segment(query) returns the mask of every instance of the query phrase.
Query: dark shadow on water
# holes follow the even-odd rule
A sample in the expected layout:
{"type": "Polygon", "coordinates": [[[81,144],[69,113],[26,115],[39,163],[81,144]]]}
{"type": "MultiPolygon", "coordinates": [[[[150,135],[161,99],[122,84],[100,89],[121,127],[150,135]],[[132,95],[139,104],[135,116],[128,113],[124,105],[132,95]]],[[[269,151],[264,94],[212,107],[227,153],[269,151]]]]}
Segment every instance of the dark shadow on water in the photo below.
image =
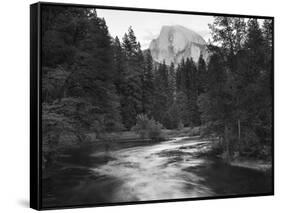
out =
{"type": "Polygon", "coordinates": [[[202,166],[190,168],[188,168],[188,171],[193,173],[200,177],[204,179],[200,181],[202,185],[204,185],[220,196],[227,195],[236,195],[251,194],[270,193],[273,191],[272,186],[272,176],[271,172],[262,172],[250,169],[233,166],[231,166],[221,162],[215,162],[206,166],[202,166]]]}
{"type": "Polygon", "coordinates": [[[106,202],[109,203],[114,199],[114,191],[118,186],[122,184],[122,181],[116,179],[111,177],[103,176],[97,174],[88,169],[83,167],[84,168],[68,168],[64,169],[54,176],[43,181],[43,206],[46,207],[73,205],[97,204],[106,202]]]}

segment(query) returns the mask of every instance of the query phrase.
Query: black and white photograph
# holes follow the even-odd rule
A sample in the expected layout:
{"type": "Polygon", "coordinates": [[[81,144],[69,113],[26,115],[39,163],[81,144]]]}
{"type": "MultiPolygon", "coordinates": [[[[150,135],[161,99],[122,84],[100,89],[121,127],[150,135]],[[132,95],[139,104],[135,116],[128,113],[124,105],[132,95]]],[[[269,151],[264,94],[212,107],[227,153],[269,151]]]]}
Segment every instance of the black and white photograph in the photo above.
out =
{"type": "Polygon", "coordinates": [[[41,38],[40,67],[40,115],[41,121],[40,180],[42,209],[79,206],[95,206],[153,202],[273,195],[273,46],[273,17],[232,15],[186,12],[179,12],[124,8],[46,4],[40,5],[40,34],[41,38]]]}

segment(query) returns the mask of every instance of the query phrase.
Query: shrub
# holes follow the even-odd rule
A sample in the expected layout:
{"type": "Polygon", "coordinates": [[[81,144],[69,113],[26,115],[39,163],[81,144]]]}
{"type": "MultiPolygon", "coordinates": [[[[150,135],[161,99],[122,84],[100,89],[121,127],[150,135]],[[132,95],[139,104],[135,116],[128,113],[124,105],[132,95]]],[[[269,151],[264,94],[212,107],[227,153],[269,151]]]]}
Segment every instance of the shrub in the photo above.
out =
{"type": "Polygon", "coordinates": [[[196,136],[200,135],[200,127],[194,127],[190,130],[189,135],[190,136],[196,136]]]}
{"type": "Polygon", "coordinates": [[[178,130],[182,130],[184,127],[184,125],[182,121],[180,120],[179,124],[178,122],[178,127],[177,128],[178,130]]]}
{"type": "Polygon", "coordinates": [[[136,121],[136,125],[132,127],[132,130],[136,132],[141,138],[147,138],[148,134],[148,130],[150,125],[150,121],[148,117],[146,116],[148,115],[143,114],[139,114],[138,116],[137,114],[136,121]]]}
{"type": "Polygon", "coordinates": [[[162,131],[162,124],[161,124],[158,122],[152,119],[151,121],[150,119],[150,129],[148,131],[149,138],[156,140],[159,140],[163,138],[162,131]]]}
{"type": "Polygon", "coordinates": [[[147,115],[143,114],[138,114],[136,120],[136,125],[131,129],[134,131],[142,138],[158,139],[158,140],[162,138],[162,128],[163,128],[162,124],[158,122],[153,119],[149,119],[147,115]]]}

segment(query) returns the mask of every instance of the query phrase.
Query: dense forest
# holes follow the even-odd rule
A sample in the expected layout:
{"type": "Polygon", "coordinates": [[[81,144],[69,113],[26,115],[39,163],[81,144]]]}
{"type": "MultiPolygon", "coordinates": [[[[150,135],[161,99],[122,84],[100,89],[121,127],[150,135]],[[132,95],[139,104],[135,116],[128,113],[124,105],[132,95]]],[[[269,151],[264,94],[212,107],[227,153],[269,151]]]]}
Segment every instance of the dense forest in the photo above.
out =
{"type": "Polygon", "coordinates": [[[44,6],[43,10],[42,49],[42,78],[43,160],[45,168],[55,159],[60,150],[67,146],[83,144],[88,140],[87,133],[95,133],[97,139],[103,139],[107,133],[127,131],[139,131],[142,136],[155,139],[161,137],[161,129],[167,129],[178,130],[185,127],[193,127],[200,126],[200,136],[205,137],[213,137],[219,139],[226,161],[237,155],[253,156],[267,159],[271,157],[273,99],[272,22],[266,19],[261,23],[260,20],[231,17],[215,17],[213,22],[209,26],[213,42],[208,44],[209,58],[205,62],[202,56],[197,63],[189,58],[183,59],[179,65],[154,62],[149,50],[142,50],[132,28],[129,28],[122,38],[111,37],[104,19],[98,17],[97,13],[94,9],[44,6]]]}

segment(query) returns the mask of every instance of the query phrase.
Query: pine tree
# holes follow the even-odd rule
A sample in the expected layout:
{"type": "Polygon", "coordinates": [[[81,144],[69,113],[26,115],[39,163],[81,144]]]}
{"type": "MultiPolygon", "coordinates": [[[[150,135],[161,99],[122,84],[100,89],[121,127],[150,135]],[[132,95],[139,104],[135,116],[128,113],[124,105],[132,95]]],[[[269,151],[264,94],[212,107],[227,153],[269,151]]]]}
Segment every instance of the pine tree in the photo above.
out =
{"type": "Polygon", "coordinates": [[[207,84],[206,86],[207,78],[206,80],[207,76],[207,73],[205,59],[204,61],[203,56],[201,53],[198,61],[198,76],[197,80],[198,84],[198,95],[199,95],[206,91],[206,90],[207,84]]]}
{"type": "Polygon", "coordinates": [[[239,75],[239,82],[244,82],[244,84],[240,83],[240,94],[242,90],[243,95],[237,94],[239,98],[239,109],[240,113],[243,113],[241,117],[241,125],[246,126],[246,130],[244,130],[243,135],[247,139],[247,143],[256,143],[271,140],[270,133],[272,112],[272,100],[271,87],[272,83],[271,78],[272,75],[269,63],[267,61],[268,56],[266,55],[268,46],[261,28],[260,27],[257,19],[251,19],[248,21],[247,38],[245,44],[245,54],[239,57],[240,70],[239,75]],[[248,136],[250,133],[257,138],[251,138],[248,136]]]}
{"type": "Polygon", "coordinates": [[[187,89],[188,107],[186,110],[188,111],[189,117],[189,125],[194,126],[196,126],[200,124],[200,117],[198,108],[197,104],[197,100],[199,92],[199,83],[198,78],[199,80],[199,75],[195,64],[192,58],[191,59],[187,59],[186,64],[186,69],[189,77],[188,78],[186,84],[188,85],[187,89]]]}
{"type": "Polygon", "coordinates": [[[122,116],[124,125],[129,129],[135,124],[136,120],[136,116],[143,111],[142,96],[143,98],[142,91],[142,79],[144,70],[143,63],[143,58],[141,49],[140,45],[136,40],[133,29],[130,27],[127,33],[124,34],[122,45],[124,51],[125,57],[126,88],[125,89],[126,93],[123,98],[122,105],[122,116]]]}
{"type": "Polygon", "coordinates": [[[223,116],[218,119],[220,124],[222,122],[224,127],[221,126],[221,129],[224,129],[224,140],[226,156],[226,160],[229,161],[230,159],[231,150],[230,146],[234,146],[231,143],[231,137],[237,132],[238,132],[237,137],[239,138],[239,131],[234,131],[237,127],[240,128],[240,116],[239,118],[240,113],[237,113],[237,102],[239,102],[235,96],[236,86],[236,82],[235,73],[237,70],[237,58],[236,56],[243,48],[246,32],[246,26],[245,22],[243,18],[225,17],[215,17],[214,23],[209,26],[211,30],[214,43],[219,44],[219,48],[212,49],[219,55],[222,65],[225,69],[226,76],[226,80],[223,92],[223,99],[221,99],[222,103],[224,106],[224,110],[222,114],[223,116]]]}
{"type": "Polygon", "coordinates": [[[153,65],[153,61],[150,50],[147,50],[144,54],[144,64],[143,83],[142,87],[143,95],[143,101],[142,99],[143,105],[143,113],[147,114],[147,115],[151,116],[153,108],[154,87],[153,65]]]}
{"type": "Polygon", "coordinates": [[[261,89],[262,95],[264,98],[263,103],[267,103],[263,106],[263,111],[264,113],[261,118],[262,122],[263,121],[261,126],[263,130],[263,141],[269,145],[271,145],[272,141],[272,133],[273,123],[272,119],[273,115],[273,93],[272,91],[274,90],[273,85],[274,85],[273,80],[273,23],[272,19],[265,19],[262,28],[263,35],[264,39],[265,61],[265,67],[264,71],[261,75],[259,80],[259,84],[261,89]]]}
{"type": "Polygon", "coordinates": [[[185,61],[183,58],[178,66],[177,65],[176,79],[177,93],[179,93],[181,91],[185,91],[186,87],[185,81],[186,77],[185,78],[186,74],[184,71],[185,65],[185,61]]]}
{"type": "Polygon", "coordinates": [[[154,94],[154,98],[153,115],[154,119],[166,126],[164,123],[165,119],[165,116],[168,109],[168,103],[169,99],[168,94],[168,69],[165,63],[165,61],[162,62],[164,63],[160,63],[155,71],[154,84],[155,91],[154,94]]]}
{"type": "Polygon", "coordinates": [[[174,102],[176,95],[176,72],[174,63],[172,62],[169,68],[169,74],[168,78],[169,77],[168,81],[169,87],[169,91],[170,99],[169,97],[171,104],[174,102]]]}
{"type": "Polygon", "coordinates": [[[213,54],[210,58],[207,71],[208,75],[207,80],[208,78],[207,85],[207,92],[201,94],[198,99],[198,103],[199,109],[201,113],[201,119],[202,123],[204,123],[207,128],[205,131],[210,132],[216,132],[219,137],[224,137],[224,123],[228,116],[227,113],[228,109],[227,108],[227,96],[225,91],[225,87],[227,78],[224,64],[219,54],[213,54]]]}
{"type": "Polygon", "coordinates": [[[264,37],[265,43],[268,43],[266,44],[270,47],[272,47],[273,37],[273,23],[271,19],[265,19],[263,23],[262,29],[264,37]]]}
{"type": "Polygon", "coordinates": [[[114,72],[115,78],[114,76],[115,81],[116,89],[119,96],[122,96],[124,92],[124,87],[123,89],[125,82],[125,74],[124,59],[124,55],[119,38],[118,39],[117,35],[113,41],[113,62],[114,72]]]}
{"type": "Polygon", "coordinates": [[[264,40],[261,28],[259,26],[258,20],[256,19],[249,19],[247,26],[248,27],[247,32],[247,36],[245,44],[245,48],[247,49],[249,55],[250,65],[256,67],[251,67],[252,70],[256,69],[256,71],[258,71],[257,69],[264,67],[264,40]]]}

